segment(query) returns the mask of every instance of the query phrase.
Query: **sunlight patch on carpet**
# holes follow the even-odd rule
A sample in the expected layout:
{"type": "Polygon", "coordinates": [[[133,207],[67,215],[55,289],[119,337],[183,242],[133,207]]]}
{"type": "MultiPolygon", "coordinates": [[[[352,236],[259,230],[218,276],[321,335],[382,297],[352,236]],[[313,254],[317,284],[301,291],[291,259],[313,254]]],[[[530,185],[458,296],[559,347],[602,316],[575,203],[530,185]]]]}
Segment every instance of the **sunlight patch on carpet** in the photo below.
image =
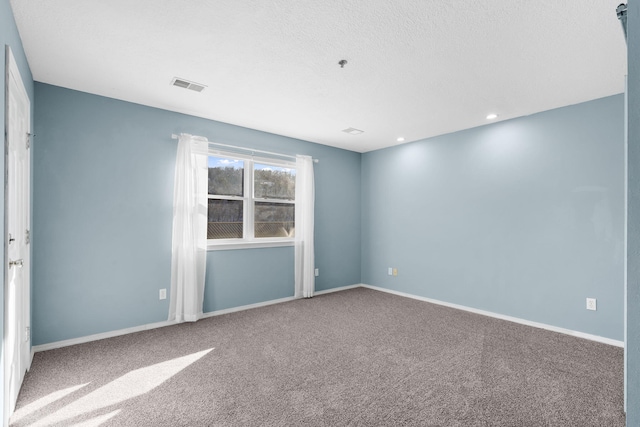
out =
{"type": "Polygon", "coordinates": [[[71,426],[74,427],[98,427],[112,418],[119,414],[122,410],[118,410],[111,412],[104,415],[98,416],[89,420],[78,423],[71,426]]]}
{"type": "Polygon", "coordinates": [[[36,400],[35,401],[20,408],[15,411],[11,418],[11,422],[17,422],[31,414],[56,401],[61,399],[70,394],[89,384],[89,383],[74,386],[53,392],[48,395],[36,400]]]}
{"type": "Polygon", "coordinates": [[[111,406],[142,395],[149,392],[203,357],[214,349],[213,348],[132,371],[80,398],[54,413],[39,420],[31,427],[56,425],[66,420],[111,406]]]}

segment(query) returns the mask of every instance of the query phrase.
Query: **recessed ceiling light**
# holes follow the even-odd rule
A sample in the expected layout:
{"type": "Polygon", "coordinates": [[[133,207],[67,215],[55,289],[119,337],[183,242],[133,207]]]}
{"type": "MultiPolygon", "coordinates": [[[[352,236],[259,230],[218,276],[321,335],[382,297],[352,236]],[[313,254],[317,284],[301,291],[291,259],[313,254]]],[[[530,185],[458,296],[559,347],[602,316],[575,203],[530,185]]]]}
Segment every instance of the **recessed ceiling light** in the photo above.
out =
{"type": "Polygon", "coordinates": [[[405,140],[405,138],[403,137],[398,137],[397,140],[397,142],[404,142],[405,140]]]}
{"type": "Polygon", "coordinates": [[[498,116],[498,114],[492,113],[490,115],[489,113],[486,117],[487,120],[492,120],[497,118],[498,116]]]}
{"type": "Polygon", "coordinates": [[[351,128],[352,127],[342,130],[343,132],[348,133],[352,135],[357,135],[363,133],[364,131],[355,128],[351,128]]]}

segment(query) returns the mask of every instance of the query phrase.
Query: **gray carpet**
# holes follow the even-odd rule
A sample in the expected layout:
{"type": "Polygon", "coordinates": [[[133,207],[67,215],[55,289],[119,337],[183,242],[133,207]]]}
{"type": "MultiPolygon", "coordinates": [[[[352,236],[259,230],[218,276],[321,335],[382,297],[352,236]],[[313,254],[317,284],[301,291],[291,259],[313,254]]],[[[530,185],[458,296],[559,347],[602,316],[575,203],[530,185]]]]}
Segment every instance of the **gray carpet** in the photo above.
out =
{"type": "Polygon", "coordinates": [[[427,426],[623,426],[623,349],[362,288],[349,290],[197,321],[35,354],[33,367],[26,377],[11,426],[63,425],[104,426],[363,426],[388,425],[427,426]]]}

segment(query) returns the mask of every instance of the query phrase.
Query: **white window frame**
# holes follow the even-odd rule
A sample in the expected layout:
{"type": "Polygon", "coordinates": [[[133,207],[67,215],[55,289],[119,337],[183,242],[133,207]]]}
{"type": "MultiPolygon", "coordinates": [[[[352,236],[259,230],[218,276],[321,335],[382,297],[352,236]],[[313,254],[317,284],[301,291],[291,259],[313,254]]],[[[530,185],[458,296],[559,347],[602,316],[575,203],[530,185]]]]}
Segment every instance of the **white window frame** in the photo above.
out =
{"type": "Polygon", "coordinates": [[[237,160],[242,160],[244,164],[243,175],[244,183],[243,196],[217,196],[206,194],[208,210],[208,199],[229,200],[243,200],[243,238],[225,239],[207,239],[207,251],[275,247],[294,246],[295,237],[255,238],[255,202],[289,203],[295,205],[295,200],[291,201],[279,199],[254,198],[254,164],[259,164],[296,169],[296,162],[264,157],[249,156],[232,152],[209,149],[208,157],[212,156],[237,160]]]}

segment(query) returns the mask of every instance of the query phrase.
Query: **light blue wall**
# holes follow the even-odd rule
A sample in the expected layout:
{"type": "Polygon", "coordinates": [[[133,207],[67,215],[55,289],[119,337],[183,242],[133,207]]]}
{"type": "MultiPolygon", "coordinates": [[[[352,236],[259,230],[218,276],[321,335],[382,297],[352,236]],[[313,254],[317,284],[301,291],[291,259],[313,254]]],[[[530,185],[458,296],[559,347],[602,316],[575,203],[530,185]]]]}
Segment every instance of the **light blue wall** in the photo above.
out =
{"type": "Polygon", "coordinates": [[[362,281],[368,284],[619,340],[623,339],[623,249],[624,185],[623,95],[602,99],[364,154],[362,158],[362,281]],[[598,311],[585,310],[585,297],[598,298],[598,311]],[[398,277],[387,276],[387,267],[398,267],[398,277]]]}
{"type": "MultiPolygon", "coordinates": [[[[173,181],[177,143],[170,138],[170,134],[185,132],[208,137],[212,141],[290,154],[309,154],[321,161],[315,167],[316,189],[316,265],[322,271],[315,284],[318,290],[360,283],[360,154],[226,124],[47,85],[36,82],[36,123],[37,145],[34,161],[34,253],[33,344],[41,344],[167,320],[168,301],[158,301],[158,289],[170,287],[171,236],[173,181]]],[[[281,248],[208,252],[205,312],[293,296],[293,249],[281,248]]]]}
{"type": "MultiPolygon", "coordinates": [[[[294,247],[284,247],[267,250],[261,249],[255,249],[239,251],[217,251],[209,253],[207,269],[215,272],[217,280],[207,282],[208,288],[205,293],[204,311],[208,312],[265,301],[293,296],[294,280],[293,276],[294,266],[294,247]],[[242,257],[242,262],[245,267],[238,270],[238,256],[242,257]]],[[[357,281],[351,284],[358,283],[359,277],[352,279],[357,281]]]]}
{"type": "MultiPolygon", "coordinates": [[[[175,144],[168,135],[184,131],[204,135],[216,141],[290,153],[305,152],[321,159],[316,168],[318,206],[316,216],[317,264],[322,273],[317,282],[317,290],[357,283],[367,283],[621,340],[622,287],[622,96],[617,96],[363,155],[361,194],[359,154],[38,83],[36,87],[37,146],[35,164],[34,264],[34,344],[39,344],[164,320],[167,303],[157,301],[157,290],[169,284],[171,202],[175,144]],[[598,297],[598,312],[584,311],[584,297],[598,297]],[[362,205],[362,272],[358,268],[360,258],[360,193],[362,205]],[[388,266],[400,268],[397,279],[385,275],[388,266]]],[[[293,295],[292,248],[209,252],[205,312],[289,296],[293,295]]]]}
{"type": "Polygon", "coordinates": [[[627,365],[626,379],[627,383],[627,426],[631,427],[640,426],[640,6],[637,1],[629,1],[628,6],[628,159],[628,238],[627,271],[627,341],[626,345],[627,365]]]}

